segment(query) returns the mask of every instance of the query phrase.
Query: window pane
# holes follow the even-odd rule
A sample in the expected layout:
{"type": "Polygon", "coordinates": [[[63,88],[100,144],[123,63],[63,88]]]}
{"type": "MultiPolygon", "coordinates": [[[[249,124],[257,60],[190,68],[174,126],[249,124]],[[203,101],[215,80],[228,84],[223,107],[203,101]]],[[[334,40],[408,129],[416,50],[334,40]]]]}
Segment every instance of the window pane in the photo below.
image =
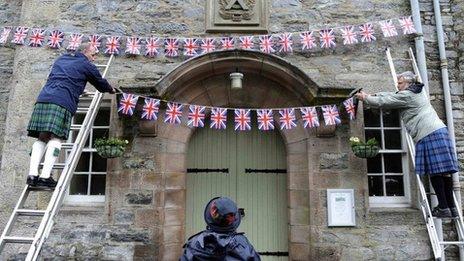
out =
{"type": "Polygon", "coordinates": [[[375,138],[380,146],[381,146],[381,131],[379,130],[365,130],[365,137],[366,141],[372,138],[375,138]]]}
{"type": "Polygon", "coordinates": [[[93,129],[92,144],[94,144],[95,140],[99,138],[108,138],[108,129],[93,129]]]}
{"type": "Polygon", "coordinates": [[[399,153],[385,153],[384,155],[383,153],[384,159],[385,169],[385,173],[403,173],[402,164],[402,155],[399,153]]]}
{"type": "Polygon", "coordinates": [[[94,126],[109,126],[110,120],[110,112],[109,108],[100,108],[99,112],[98,113],[94,122],[94,126]]]}
{"type": "Polygon", "coordinates": [[[383,187],[383,177],[381,176],[368,176],[369,190],[369,196],[384,196],[383,187]]]}
{"type": "Polygon", "coordinates": [[[370,173],[382,173],[381,156],[379,153],[376,157],[372,158],[368,158],[367,161],[367,172],[370,173]]]}
{"type": "Polygon", "coordinates": [[[385,145],[385,149],[401,149],[401,130],[386,130],[384,131],[385,145]]]}
{"type": "Polygon", "coordinates": [[[403,180],[403,176],[385,176],[387,197],[388,196],[404,196],[404,189],[403,180]]]}
{"type": "Polygon", "coordinates": [[[380,127],[380,111],[375,109],[367,109],[369,110],[364,110],[364,123],[366,127],[380,127]]]}
{"type": "Polygon", "coordinates": [[[87,195],[88,179],[88,175],[84,175],[74,174],[72,178],[70,188],[70,195],[87,195]]]}
{"type": "Polygon", "coordinates": [[[90,170],[89,162],[90,160],[90,153],[88,152],[83,152],[82,151],[81,156],[75,170],[77,172],[89,172],[90,170]]]}
{"type": "Polygon", "coordinates": [[[105,195],[106,176],[107,175],[92,175],[91,178],[91,184],[90,195],[105,195]]]}
{"type": "Polygon", "coordinates": [[[76,113],[73,118],[73,123],[76,124],[82,124],[85,117],[85,114],[77,113],[76,113]]]}
{"type": "Polygon", "coordinates": [[[383,126],[386,127],[400,127],[399,113],[398,110],[386,110],[384,111],[383,112],[383,126]]]}
{"type": "Polygon", "coordinates": [[[107,170],[107,160],[101,157],[96,153],[92,153],[92,171],[95,172],[106,172],[107,170]]]}

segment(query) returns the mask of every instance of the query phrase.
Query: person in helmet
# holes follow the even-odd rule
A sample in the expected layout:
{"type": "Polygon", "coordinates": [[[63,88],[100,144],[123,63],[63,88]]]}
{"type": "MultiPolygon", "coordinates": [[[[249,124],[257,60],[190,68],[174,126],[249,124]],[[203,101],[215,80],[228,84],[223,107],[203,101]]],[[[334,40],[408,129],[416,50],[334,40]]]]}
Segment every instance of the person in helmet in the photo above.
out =
{"type": "Polygon", "coordinates": [[[241,216],[234,201],[226,197],[217,197],[210,200],[206,206],[204,212],[204,218],[207,225],[206,230],[200,232],[190,237],[184,247],[183,254],[180,259],[181,261],[194,260],[223,260],[227,261],[238,260],[261,260],[259,255],[255,250],[244,234],[236,232],[241,222],[241,216]]]}

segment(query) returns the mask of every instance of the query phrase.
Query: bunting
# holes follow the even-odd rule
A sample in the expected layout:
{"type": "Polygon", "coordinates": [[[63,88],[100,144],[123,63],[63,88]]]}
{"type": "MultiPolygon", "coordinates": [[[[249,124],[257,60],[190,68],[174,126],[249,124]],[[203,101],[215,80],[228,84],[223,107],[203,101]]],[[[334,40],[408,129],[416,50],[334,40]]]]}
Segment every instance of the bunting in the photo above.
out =
{"type": "Polygon", "coordinates": [[[85,35],[77,33],[76,33],[72,33],[74,34],[71,34],[69,42],[67,49],[68,50],[77,50],[77,48],[81,45],[83,36],[85,35]]]}
{"type": "Polygon", "coordinates": [[[274,123],[271,109],[259,109],[261,110],[257,110],[257,114],[258,128],[260,130],[273,130],[274,128],[274,123]]]}
{"type": "Polygon", "coordinates": [[[2,45],[6,43],[10,33],[12,29],[11,27],[4,27],[1,34],[0,35],[0,44],[2,44],[2,45]]]}
{"type": "Polygon", "coordinates": [[[25,39],[27,36],[29,29],[30,28],[24,27],[17,27],[15,31],[13,36],[13,40],[11,42],[16,44],[19,45],[24,45],[25,39]]]}
{"type": "Polygon", "coordinates": [[[135,107],[137,103],[139,96],[138,96],[131,94],[123,93],[122,96],[123,96],[119,104],[118,112],[121,112],[122,114],[129,115],[133,115],[135,107]]]}
{"type": "Polygon", "coordinates": [[[222,108],[213,108],[211,114],[211,121],[210,128],[219,129],[226,129],[227,111],[226,109],[222,108]]]}
{"type": "Polygon", "coordinates": [[[120,37],[113,36],[108,38],[107,37],[106,45],[105,54],[119,54],[120,42],[119,44],[120,37]]]}
{"type": "Polygon", "coordinates": [[[166,115],[164,121],[164,122],[174,124],[180,124],[181,122],[181,117],[182,113],[183,105],[176,103],[170,102],[166,104],[168,107],[166,111],[166,115]]]}
{"type": "Polygon", "coordinates": [[[204,120],[206,115],[205,114],[206,107],[203,106],[191,105],[189,107],[188,121],[187,125],[193,127],[204,127],[204,120]]]}
{"type": "Polygon", "coordinates": [[[336,125],[341,123],[341,121],[338,110],[336,105],[325,105],[320,108],[322,108],[324,120],[326,125],[336,125]]]}
{"type": "Polygon", "coordinates": [[[356,107],[358,106],[355,106],[354,99],[355,98],[351,97],[343,102],[343,103],[348,114],[350,120],[354,120],[356,117],[356,107]]]}
{"type": "Polygon", "coordinates": [[[33,28],[31,35],[29,39],[29,46],[34,47],[42,47],[45,39],[45,29],[41,29],[38,28],[34,29],[33,28]]]}
{"type": "Polygon", "coordinates": [[[296,127],[296,119],[295,115],[294,110],[292,107],[291,109],[287,109],[279,110],[280,118],[280,125],[282,130],[284,129],[288,130],[293,128],[296,127]]]}
{"type": "Polygon", "coordinates": [[[141,40],[139,37],[128,37],[127,40],[126,44],[126,48],[125,52],[126,54],[135,55],[140,55],[141,43],[140,44],[141,40]]]}
{"type": "Polygon", "coordinates": [[[153,120],[157,120],[157,115],[159,111],[160,100],[156,99],[149,98],[145,98],[144,104],[141,117],[142,119],[153,120]]]}
{"type": "Polygon", "coordinates": [[[240,130],[242,131],[247,130],[251,130],[251,124],[250,109],[236,109],[235,112],[235,130],[240,130]]]}
{"type": "Polygon", "coordinates": [[[302,115],[303,123],[303,127],[306,128],[311,128],[318,127],[320,126],[319,121],[317,114],[316,107],[306,107],[300,109],[302,115]]]}
{"type": "Polygon", "coordinates": [[[47,45],[51,48],[53,49],[57,49],[61,48],[61,45],[64,40],[64,33],[58,30],[54,30],[50,32],[50,33],[47,45]]]}

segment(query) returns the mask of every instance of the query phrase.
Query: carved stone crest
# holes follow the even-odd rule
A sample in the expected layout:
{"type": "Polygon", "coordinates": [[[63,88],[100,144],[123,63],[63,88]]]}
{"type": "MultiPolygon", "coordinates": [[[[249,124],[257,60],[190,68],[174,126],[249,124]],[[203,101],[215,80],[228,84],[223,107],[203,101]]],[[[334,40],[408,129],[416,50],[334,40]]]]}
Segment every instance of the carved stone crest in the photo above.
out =
{"type": "Polygon", "coordinates": [[[254,13],[254,8],[256,4],[256,0],[220,0],[219,3],[220,6],[219,13],[222,18],[226,20],[238,21],[245,20],[250,20],[254,13]]]}

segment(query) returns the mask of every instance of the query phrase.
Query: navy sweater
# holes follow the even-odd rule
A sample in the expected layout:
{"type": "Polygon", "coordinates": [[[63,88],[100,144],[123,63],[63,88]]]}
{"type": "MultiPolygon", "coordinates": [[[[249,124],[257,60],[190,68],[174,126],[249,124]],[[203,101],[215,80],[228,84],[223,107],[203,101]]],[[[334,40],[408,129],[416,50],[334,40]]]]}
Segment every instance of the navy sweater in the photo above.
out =
{"type": "Polygon", "coordinates": [[[74,115],[76,111],[79,97],[83,92],[88,81],[100,92],[109,92],[113,89],[106,79],[103,79],[100,73],[94,64],[89,61],[83,53],[77,53],[75,54],[67,54],[63,55],[56,60],[52,67],[52,69],[45,85],[41,91],[37,99],[37,102],[44,103],[52,103],[65,108],[74,115]]]}

